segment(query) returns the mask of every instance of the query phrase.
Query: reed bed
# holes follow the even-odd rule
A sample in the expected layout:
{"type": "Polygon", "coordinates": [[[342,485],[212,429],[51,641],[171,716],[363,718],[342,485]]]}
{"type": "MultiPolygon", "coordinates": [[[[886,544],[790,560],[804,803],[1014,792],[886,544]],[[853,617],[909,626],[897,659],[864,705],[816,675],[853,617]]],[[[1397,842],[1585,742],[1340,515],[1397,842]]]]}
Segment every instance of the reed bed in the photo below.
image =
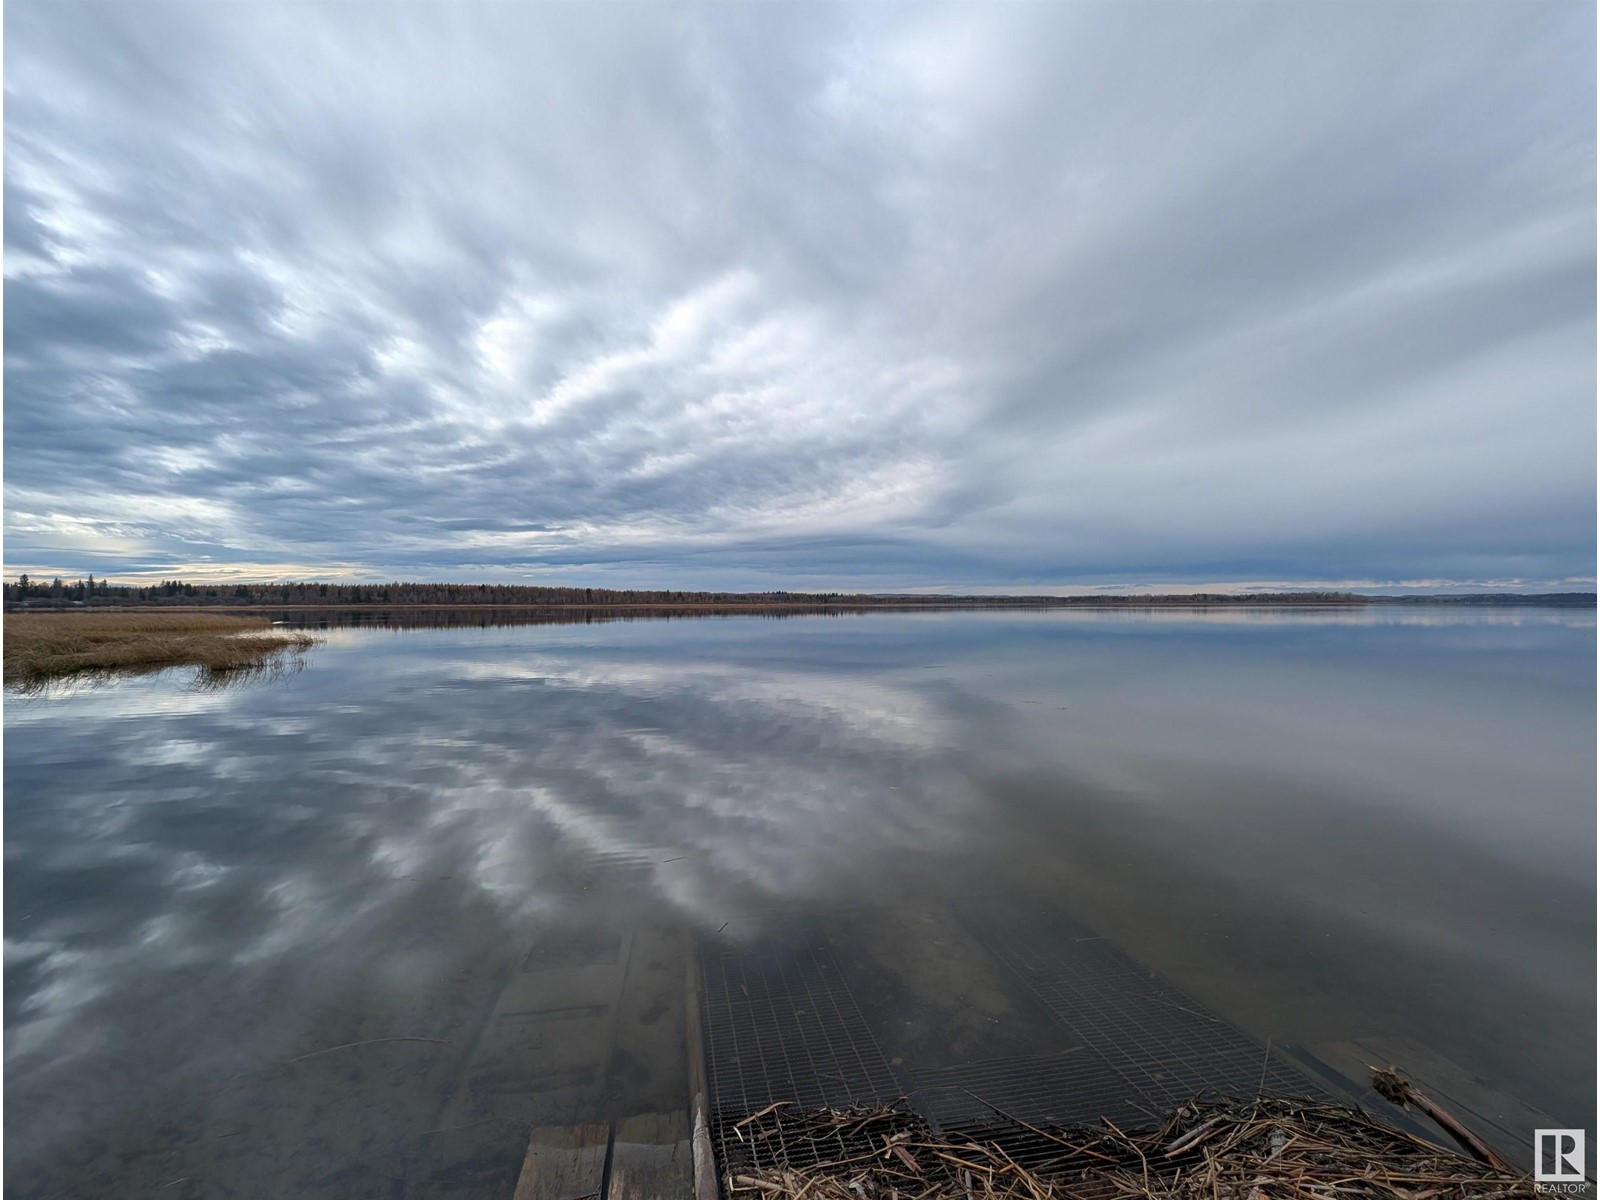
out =
{"type": "Polygon", "coordinates": [[[775,1105],[736,1124],[732,1137],[749,1151],[745,1161],[783,1166],[730,1166],[724,1183],[729,1200],[1120,1200],[1125,1197],[1173,1200],[1524,1200],[1537,1194],[1526,1177],[1450,1151],[1383,1124],[1359,1109],[1306,1100],[1273,1098],[1244,1102],[1222,1099],[1183,1104],[1156,1131],[1126,1132],[1109,1125],[1043,1129],[1012,1120],[967,1136],[938,1136],[915,1114],[901,1107],[805,1110],[789,1105],[775,1105]]]}
{"type": "Polygon", "coordinates": [[[60,679],[105,678],[124,673],[179,667],[199,668],[199,683],[217,683],[236,673],[258,674],[286,667],[286,657],[301,653],[319,640],[310,634],[275,629],[267,618],[195,613],[132,612],[72,612],[43,614],[8,614],[4,620],[4,680],[6,687],[27,691],[60,679]]]}

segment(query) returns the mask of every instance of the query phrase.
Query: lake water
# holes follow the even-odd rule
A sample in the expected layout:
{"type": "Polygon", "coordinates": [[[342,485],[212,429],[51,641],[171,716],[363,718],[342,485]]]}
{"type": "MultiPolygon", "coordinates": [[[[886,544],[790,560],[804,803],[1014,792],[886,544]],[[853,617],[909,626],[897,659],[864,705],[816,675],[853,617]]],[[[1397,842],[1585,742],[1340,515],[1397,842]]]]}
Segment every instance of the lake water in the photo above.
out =
{"type": "Polygon", "coordinates": [[[1595,614],[1591,609],[1375,609],[1348,611],[953,612],[330,631],[299,672],[265,684],[202,692],[181,671],[5,703],[7,1180],[13,1196],[509,1195],[530,1126],[670,1111],[683,1103],[683,961],[694,936],[759,942],[799,916],[848,923],[900,983],[874,1000],[905,1053],[987,1053],[1046,1034],[998,1017],[945,914],[980,895],[1089,928],[1249,1033],[1359,1086],[1362,1056],[1387,1054],[1496,1110],[1500,1121],[1595,1127],[1595,614]],[[563,988],[609,986],[616,1002],[566,1003],[563,988]]]}

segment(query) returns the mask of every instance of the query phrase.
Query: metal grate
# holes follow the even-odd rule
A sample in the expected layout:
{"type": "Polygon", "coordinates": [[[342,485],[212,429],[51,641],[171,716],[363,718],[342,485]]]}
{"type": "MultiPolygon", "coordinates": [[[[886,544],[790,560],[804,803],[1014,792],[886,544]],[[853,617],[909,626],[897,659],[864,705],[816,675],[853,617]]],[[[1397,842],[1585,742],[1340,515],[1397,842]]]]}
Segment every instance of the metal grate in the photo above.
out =
{"type": "Polygon", "coordinates": [[[703,1011],[712,1130],[722,1166],[774,1167],[773,1154],[790,1163],[817,1162],[862,1152],[841,1139],[756,1151],[732,1127],[739,1121],[777,1101],[791,1101],[803,1107],[846,1107],[852,1104],[888,1105],[904,1092],[838,971],[826,939],[814,928],[779,945],[747,950],[702,943],[703,1011]]]}
{"type": "Polygon", "coordinates": [[[1119,1123],[1140,1121],[1144,1114],[1131,1096],[1126,1080],[1098,1056],[1081,1050],[1057,1055],[996,1059],[948,1068],[912,1071],[910,1099],[915,1109],[940,1133],[969,1132],[1009,1120],[1037,1124],[1096,1123],[1103,1115],[1119,1123]]]}
{"type": "Polygon", "coordinates": [[[1249,1037],[1090,932],[1057,920],[1048,927],[1005,920],[974,907],[960,917],[977,939],[1078,1044],[1069,1051],[933,1067],[910,1063],[897,1072],[853,997],[827,938],[813,926],[750,948],[702,942],[703,1010],[712,1131],[722,1169],[812,1164],[876,1150],[832,1135],[824,1142],[753,1146],[734,1128],[738,1122],[780,1100],[808,1107],[886,1106],[905,1098],[940,1133],[999,1141],[1018,1161],[1035,1165],[1060,1155],[1061,1146],[1017,1124],[1048,1126],[1097,1123],[1106,1117],[1124,1129],[1151,1126],[1178,1104],[1206,1093],[1308,1095],[1322,1090],[1249,1037]]]}
{"type": "Polygon", "coordinates": [[[1260,1092],[1304,1095],[1317,1090],[1308,1079],[1248,1036],[1087,930],[1064,929],[1058,921],[1047,936],[969,910],[963,917],[976,936],[1096,1055],[1123,1079],[1152,1118],[1201,1093],[1216,1092],[1248,1097],[1260,1092]]]}

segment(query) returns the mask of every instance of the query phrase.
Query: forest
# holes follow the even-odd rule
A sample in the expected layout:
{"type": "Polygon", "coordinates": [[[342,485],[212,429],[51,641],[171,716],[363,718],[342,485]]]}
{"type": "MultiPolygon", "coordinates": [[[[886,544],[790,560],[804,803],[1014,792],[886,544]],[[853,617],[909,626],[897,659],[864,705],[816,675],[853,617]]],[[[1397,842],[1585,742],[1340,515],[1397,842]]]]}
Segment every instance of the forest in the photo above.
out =
{"type": "Polygon", "coordinates": [[[1402,604],[1496,604],[1594,606],[1594,592],[1376,596],[1328,590],[1233,593],[1110,594],[1042,596],[769,591],[741,592],[541,586],[476,583],[406,582],[368,583],[291,582],[219,584],[164,580],[155,584],[118,584],[92,575],[68,582],[56,576],[47,583],[24,575],[3,585],[7,610],[93,607],[396,608],[489,606],[527,608],[789,608],[826,609],[992,607],[1015,608],[1402,604]]]}
{"type": "Polygon", "coordinates": [[[1350,593],[1325,591],[1238,594],[1196,593],[1161,595],[1024,596],[826,592],[733,592],[420,582],[354,584],[310,581],[240,584],[193,583],[175,579],[148,585],[118,584],[91,576],[67,582],[56,576],[47,583],[24,575],[3,585],[7,607],[39,608],[156,606],[171,607],[466,607],[471,606],[611,608],[620,606],[745,608],[752,607],[857,608],[1126,606],[1220,604],[1361,604],[1371,599],[1350,593]]]}

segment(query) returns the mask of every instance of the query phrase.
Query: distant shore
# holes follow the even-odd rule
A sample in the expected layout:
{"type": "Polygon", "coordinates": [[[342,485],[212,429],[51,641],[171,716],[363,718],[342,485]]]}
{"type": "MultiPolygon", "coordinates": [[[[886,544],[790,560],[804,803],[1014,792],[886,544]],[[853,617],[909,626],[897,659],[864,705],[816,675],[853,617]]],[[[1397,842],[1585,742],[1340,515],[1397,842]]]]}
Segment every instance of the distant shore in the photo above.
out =
{"type": "Polygon", "coordinates": [[[93,595],[80,599],[57,597],[6,598],[5,612],[101,611],[227,612],[245,614],[346,611],[357,612],[496,610],[555,612],[635,613],[844,612],[993,609],[1001,610],[1179,608],[1342,607],[1442,605],[1477,606],[1597,607],[1594,592],[1494,593],[1395,596],[1342,593],[1211,593],[1067,596],[921,596],[844,594],[736,595],[670,594],[648,593],[638,598],[624,592],[603,600],[497,598],[481,599],[459,594],[447,600],[238,597],[178,594],[153,596],[93,595]]]}

